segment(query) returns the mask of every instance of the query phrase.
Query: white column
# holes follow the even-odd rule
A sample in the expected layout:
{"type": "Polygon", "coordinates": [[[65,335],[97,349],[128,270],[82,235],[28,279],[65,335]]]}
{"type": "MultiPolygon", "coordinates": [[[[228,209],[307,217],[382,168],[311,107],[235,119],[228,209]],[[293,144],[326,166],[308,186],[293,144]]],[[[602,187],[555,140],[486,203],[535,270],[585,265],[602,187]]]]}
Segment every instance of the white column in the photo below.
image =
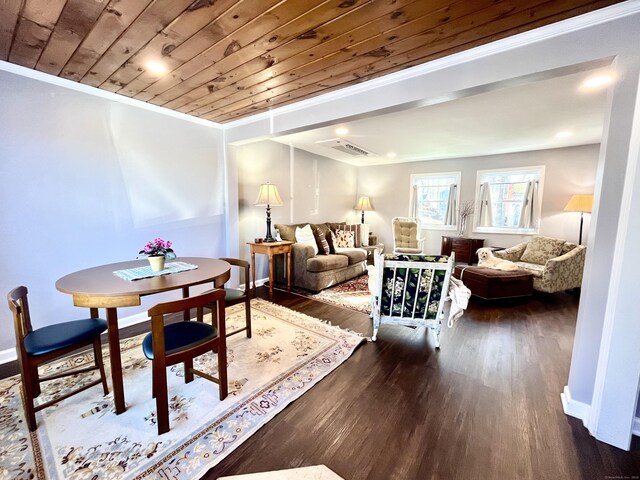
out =
{"type": "Polygon", "coordinates": [[[637,275],[640,258],[640,158],[640,90],[635,101],[635,112],[624,185],[611,279],[593,396],[588,424],[589,431],[598,439],[626,450],[630,449],[631,433],[640,384],[640,350],[638,343],[640,336],[640,318],[638,311],[637,275]]]}

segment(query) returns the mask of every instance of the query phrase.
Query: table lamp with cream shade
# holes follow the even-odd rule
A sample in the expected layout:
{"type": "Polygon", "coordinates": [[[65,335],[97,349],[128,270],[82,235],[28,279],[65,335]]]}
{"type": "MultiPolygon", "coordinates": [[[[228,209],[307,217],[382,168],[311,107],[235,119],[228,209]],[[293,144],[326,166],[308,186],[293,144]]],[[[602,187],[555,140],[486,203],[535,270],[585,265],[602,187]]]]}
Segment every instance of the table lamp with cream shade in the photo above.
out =
{"type": "Polygon", "coordinates": [[[577,194],[572,196],[569,200],[567,204],[564,208],[564,211],[571,212],[580,212],[581,214],[580,220],[579,243],[580,245],[582,242],[583,220],[584,213],[591,213],[593,206],[593,194],[577,194]]]}
{"type": "Polygon", "coordinates": [[[362,212],[361,223],[364,224],[365,222],[364,211],[374,211],[374,208],[369,197],[367,196],[361,196],[358,201],[354,209],[362,212]]]}
{"type": "Polygon", "coordinates": [[[254,204],[256,206],[266,206],[266,221],[267,227],[266,236],[264,240],[266,242],[273,242],[278,241],[271,235],[271,206],[282,206],[283,202],[279,194],[276,186],[267,182],[267,183],[260,185],[258,196],[254,204]]]}

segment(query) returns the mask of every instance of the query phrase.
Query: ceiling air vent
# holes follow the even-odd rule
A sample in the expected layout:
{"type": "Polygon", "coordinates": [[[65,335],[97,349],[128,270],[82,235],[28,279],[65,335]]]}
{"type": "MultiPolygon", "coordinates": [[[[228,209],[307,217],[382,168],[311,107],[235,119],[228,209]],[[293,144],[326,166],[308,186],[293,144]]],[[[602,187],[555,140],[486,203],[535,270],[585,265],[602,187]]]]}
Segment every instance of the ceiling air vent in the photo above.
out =
{"type": "Polygon", "coordinates": [[[336,138],[328,140],[320,141],[315,142],[316,144],[327,147],[332,148],[341,152],[346,153],[353,156],[367,156],[372,155],[372,153],[359,146],[340,138],[336,138]]]}

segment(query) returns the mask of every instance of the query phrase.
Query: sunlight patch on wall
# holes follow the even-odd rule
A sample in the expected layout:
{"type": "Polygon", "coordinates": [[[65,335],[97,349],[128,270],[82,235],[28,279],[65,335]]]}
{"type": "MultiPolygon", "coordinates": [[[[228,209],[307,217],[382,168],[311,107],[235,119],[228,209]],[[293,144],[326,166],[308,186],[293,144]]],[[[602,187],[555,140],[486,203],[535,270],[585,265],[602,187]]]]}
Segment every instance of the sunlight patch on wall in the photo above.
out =
{"type": "Polygon", "coordinates": [[[216,136],[206,127],[185,126],[183,122],[175,121],[170,135],[166,135],[166,118],[162,119],[165,124],[165,130],[156,130],[157,117],[153,114],[142,110],[116,104],[112,104],[110,111],[109,128],[129,200],[133,224],[137,228],[214,216],[224,214],[224,172],[221,159],[216,158],[216,136]],[[188,159],[183,155],[186,151],[190,152],[188,159]]]}

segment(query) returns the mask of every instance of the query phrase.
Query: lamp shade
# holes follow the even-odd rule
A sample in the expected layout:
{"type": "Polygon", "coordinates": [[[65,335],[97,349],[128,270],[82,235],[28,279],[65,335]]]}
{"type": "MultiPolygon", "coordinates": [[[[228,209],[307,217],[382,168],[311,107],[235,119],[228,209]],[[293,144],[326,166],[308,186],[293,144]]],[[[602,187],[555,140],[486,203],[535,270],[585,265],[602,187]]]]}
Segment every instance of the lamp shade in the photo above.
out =
{"type": "Polygon", "coordinates": [[[254,203],[255,206],[282,206],[283,202],[279,194],[276,186],[267,182],[266,184],[261,184],[260,187],[257,199],[254,203]]]}
{"type": "Polygon", "coordinates": [[[592,212],[593,204],[593,194],[578,194],[571,197],[564,209],[564,211],[573,212],[592,212]]]}
{"type": "Polygon", "coordinates": [[[367,196],[361,196],[358,201],[354,209],[360,211],[374,211],[370,198],[367,196]]]}

